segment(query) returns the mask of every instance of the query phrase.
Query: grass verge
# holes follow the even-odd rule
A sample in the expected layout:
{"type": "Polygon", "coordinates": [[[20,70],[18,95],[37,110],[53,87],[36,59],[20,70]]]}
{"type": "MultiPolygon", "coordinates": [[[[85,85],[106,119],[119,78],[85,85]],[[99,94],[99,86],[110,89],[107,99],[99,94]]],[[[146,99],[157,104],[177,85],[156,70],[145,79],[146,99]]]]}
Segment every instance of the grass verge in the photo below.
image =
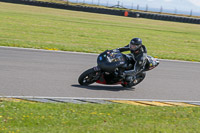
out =
{"type": "Polygon", "coordinates": [[[94,133],[111,132],[115,133],[128,132],[181,132],[198,132],[200,129],[199,125],[200,123],[199,117],[200,115],[200,107],[147,107],[137,106],[122,104],[80,104],[62,103],[58,104],[48,103],[39,103],[17,102],[13,102],[3,101],[0,105],[0,132],[4,132],[37,133],[44,132],[53,133],[58,132],[62,133],[64,132],[81,133],[90,132],[94,133]]]}
{"type": "Polygon", "coordinates": [[[200,61],[200,38],[199,40],[200,32],[200,25],[161,21],[138,18],[132,18],[120,16],[116,16],[99,14],[82,12],[47,8],[13,4],[0,2],[0,42],[0,46],[7,46],[22,47],[44,49],[49,49],[71,51],[79,51],[84,52],[99,53],[107,49],[113,49],[127,45],[132,37],[141,37],[148,50],[148,54],[158,58],[171,59],[195,61],[200,61]]]}

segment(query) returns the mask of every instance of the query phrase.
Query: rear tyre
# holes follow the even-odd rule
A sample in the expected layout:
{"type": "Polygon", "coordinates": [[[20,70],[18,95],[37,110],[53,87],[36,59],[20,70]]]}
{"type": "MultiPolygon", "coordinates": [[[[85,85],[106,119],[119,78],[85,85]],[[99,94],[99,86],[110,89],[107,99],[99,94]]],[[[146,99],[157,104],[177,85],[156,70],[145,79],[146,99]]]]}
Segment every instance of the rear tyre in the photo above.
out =
{"type": "Polygon", "coordinates": [[[146,73],[145,72],[141,72],[143,73],[138,73],[140,74],[136,75],[136,81],[137,79],[136,83],[134,79],[133,83],[133,86],[135,86],[141,82],[143,81],[146,76],[146,73]]]}
{"type": "Polygon", "coordinates": [[[86,86],[95,82],[98,80],[100,72],[93,71],[95,70],[92,68],[90,69],[89,69],[82,73],[79,77],[78,81],[80,85],[82,85],[86,86]]]}
{"type": "Polygon", "coordinates": [[[124,87],[131,88],[132,86],[136,86],[138,84],[143,81],[146,75],[146,74],[147,73],[144,72],[140,73],[136,75],[136,79],[129,83],[126,84],[122,83],[124,84],[120,84],[124,87]]]}

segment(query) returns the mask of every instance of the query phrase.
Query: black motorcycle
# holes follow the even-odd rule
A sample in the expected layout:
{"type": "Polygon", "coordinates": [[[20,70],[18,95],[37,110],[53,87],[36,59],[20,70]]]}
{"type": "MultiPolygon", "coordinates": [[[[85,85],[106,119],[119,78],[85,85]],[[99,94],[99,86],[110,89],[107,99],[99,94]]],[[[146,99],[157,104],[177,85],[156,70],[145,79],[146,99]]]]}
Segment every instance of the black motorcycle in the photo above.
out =
{"type": "Polygon", "coordinates": [[[130,54],[123,54],[117,50],[106,50],[98,56],[97,61],[97,66],[89,69],[82,73],[79,77],[78,81],[80,85],[84,85],[86,86],[91,84],[95,82],[101,84],[105,84],[109,85],[120,84],[124,87],[131,87],[136,85],[143,81],[146,75],[146,71],[152,70],[154,68],[159,65],[159,60],[150,56],[147,56],[147,61],[145,66],[143,66],[142,71],[135,76],[134,76],[133,80],[134,78],[133,82],[129,83],[128,84],[125,80],[125,77],[121,76],[121,75],[124,71],[134,69],[134,64],[130,54]]]}

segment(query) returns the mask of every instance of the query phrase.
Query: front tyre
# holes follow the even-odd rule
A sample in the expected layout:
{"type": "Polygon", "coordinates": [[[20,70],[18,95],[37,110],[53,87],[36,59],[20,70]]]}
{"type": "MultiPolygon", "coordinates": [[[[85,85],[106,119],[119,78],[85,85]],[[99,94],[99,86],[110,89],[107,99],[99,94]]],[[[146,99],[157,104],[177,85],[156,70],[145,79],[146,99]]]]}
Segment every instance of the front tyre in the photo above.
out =
{"type": "Polygon", "coordinates": [[[82,85],[86,86],[93,83],[97,81],[100,76],[100,72],[94,71],[94,69],[92,68],[90,69],[89,69],[82,73],[79,77],[78,81],[80,85],[82,85]]]}

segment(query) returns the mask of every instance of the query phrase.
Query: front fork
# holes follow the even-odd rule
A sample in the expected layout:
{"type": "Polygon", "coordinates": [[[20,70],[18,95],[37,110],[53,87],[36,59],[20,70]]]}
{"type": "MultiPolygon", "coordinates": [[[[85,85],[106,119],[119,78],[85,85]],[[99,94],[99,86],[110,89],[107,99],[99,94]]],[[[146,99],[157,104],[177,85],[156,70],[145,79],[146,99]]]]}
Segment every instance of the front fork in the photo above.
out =
{"type": "Polygon", "coordinates": [[[93,70],[96,72],[102,71],[101,70],[99,66],[95,66],[94,68],[93,66],[93,70]]]}
{"type": "Polygon", "coordinates": [[[95,66],[94,68],[93,66],[93,69],[96,73],[96,75],[94,79],[94,81],[96,81],[100,79],[101,75],[102,75],[101,70],[99,66],[95,66]]]}

